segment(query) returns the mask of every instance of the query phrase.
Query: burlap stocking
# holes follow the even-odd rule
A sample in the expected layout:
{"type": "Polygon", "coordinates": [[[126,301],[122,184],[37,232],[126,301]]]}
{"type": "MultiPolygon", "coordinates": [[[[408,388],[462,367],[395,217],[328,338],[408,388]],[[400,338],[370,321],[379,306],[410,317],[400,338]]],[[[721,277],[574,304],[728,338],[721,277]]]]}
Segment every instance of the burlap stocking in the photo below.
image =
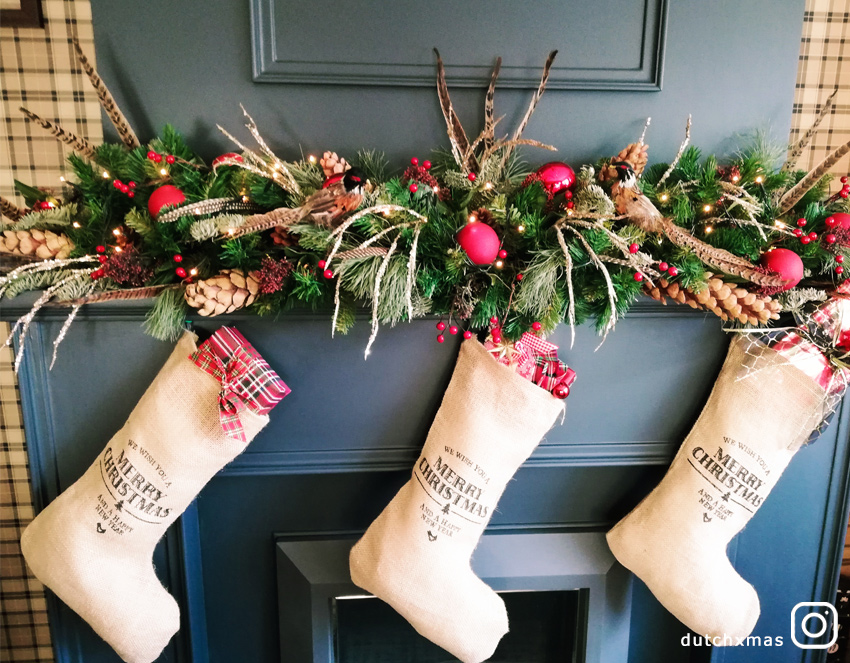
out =
{"type": "Polygon", "coordinates": [[[490,657],[509,626],[503,601],[471,571],[470,557],[506,485],[562,411],[563,402],[493,359],[475,339],[464,341],[454,373],[411,477],[351,551],[350,564],[353,582],[389,603],[424,636],[466,663],[480,662],[490,657]]]}
{"type": "Polygon", "coordinates": [[[747,525],[772,489],[793,456],[821,420],[824,391],[815,381],[773,350],[759,344],[747,350],[748,340],[741,338],[734,340],[707,404],[661,483],[629,514],[606,535],[616,559],[643,580],[659,601],[676,617],[695,632],[713,637],[727,635],[733,643],[751,633],[761,612],[757,592],[732,567],[725,552],[731,539],[747,525]]]}
{"type": "MultiPolygon", "coordinates": [[[[185,334],[120,431],[111,440],[83,476],[57,498],[25,529],[21,542],[25,559],[36,576],[77,613],[128,663],[149,663],[157,658],[179,627],[178,605],[158,580],[152,565],[152,553],[158,540],[215,473],[245,449],[245,442],[226,436],[220,423],[218,398],[221,386],[215,378],[199,368],[188,358],[196,349],[194,335],[185,334]]],[[[269,417],[244,410],[239,414],[248,442],[266,425],[269,417]]]]}

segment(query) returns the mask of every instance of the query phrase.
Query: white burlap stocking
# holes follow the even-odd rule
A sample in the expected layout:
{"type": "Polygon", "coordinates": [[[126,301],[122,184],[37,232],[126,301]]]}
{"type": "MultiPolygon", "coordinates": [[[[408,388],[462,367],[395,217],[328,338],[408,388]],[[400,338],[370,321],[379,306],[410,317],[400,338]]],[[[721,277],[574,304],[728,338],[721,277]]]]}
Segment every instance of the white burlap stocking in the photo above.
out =
{"type": "MultiPolygon", "coordinates": [[[[158,580],[152,565],[152,553],[158,540],[214,474],[245,449],[245,443],[226,437],[219,422],[219,381],[193,364],[189,357],[196,349],[194,335],[185,334],[120,431],[111,440],[83,476],[57,498],[27,527],[20,542],[27,562],[36,576],[84,619],[127,663],[149,663],[157,658],[179,627],[178,605],[158,580]]],[[[269,420],[247,410],[239,414],[249,442],[269,420]]]]}
{"type": "Polygon", "coordinates": [[[664,479],[640,504],[607,534],[608,543],[617,559],[640,578],[667,609],[693,631],[713,637],[727,635],[732,643],[751,634],[761,611],[756,590],[735,571],[725,553],[730,540],[751,520],[792,458],[822,418],[823,389],[780,354],[760,344],[748,348],[747,339],[735,338],[704,410],[676,456],[664,479]]]}
{"type": "Polygon", "coordinates": [[[509,627],[503,600],[471,571],[470,559],[506,485],[562,411],[563,402],[495,360],[475,339],[464,342],[450,383],[409,482],[405,484],[351,551],[350,565],[353,582],[389,603],[424,636],[466,663],[475,663],[488,659],[509,627]]]}

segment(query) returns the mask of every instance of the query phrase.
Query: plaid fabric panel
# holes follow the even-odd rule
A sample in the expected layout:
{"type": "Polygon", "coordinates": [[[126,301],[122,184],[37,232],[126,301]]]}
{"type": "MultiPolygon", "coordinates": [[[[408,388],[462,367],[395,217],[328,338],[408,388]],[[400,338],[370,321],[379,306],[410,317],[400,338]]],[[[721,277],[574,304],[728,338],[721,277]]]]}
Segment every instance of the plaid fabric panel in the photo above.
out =
{"type": "MultiPolygon", "coordinates": [[[[798,141],[811,126],[822,104],[834,89],[839,88],[831,112],[823,121],[818,131],[798,162],[798,168],[807,169],[815,166],[834,149],[850,140],[850,47],[850,4],[845,0],[807,0],[805,10],[790,140],[792,144],[798,141]]],[[[832,168],[839,175],[850,172],[850,159],[844,158],[832,168]]]]}

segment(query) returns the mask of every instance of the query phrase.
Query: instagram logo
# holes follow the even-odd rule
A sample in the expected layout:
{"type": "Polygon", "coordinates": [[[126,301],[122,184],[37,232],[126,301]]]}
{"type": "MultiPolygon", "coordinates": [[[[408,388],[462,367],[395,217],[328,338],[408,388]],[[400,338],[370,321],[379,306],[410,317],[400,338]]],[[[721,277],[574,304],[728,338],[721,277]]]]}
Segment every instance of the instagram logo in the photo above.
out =
{"type": "Polygon", "coordinates": [[[794,606],[791,613],[791,640],[798,647],[802,649],[828,649],[836,643],[838,635],[837,611],[832,604],[825,602],[801,602],[794,606]],[[810,638],[813,644],[803,644],[810,638]]]}

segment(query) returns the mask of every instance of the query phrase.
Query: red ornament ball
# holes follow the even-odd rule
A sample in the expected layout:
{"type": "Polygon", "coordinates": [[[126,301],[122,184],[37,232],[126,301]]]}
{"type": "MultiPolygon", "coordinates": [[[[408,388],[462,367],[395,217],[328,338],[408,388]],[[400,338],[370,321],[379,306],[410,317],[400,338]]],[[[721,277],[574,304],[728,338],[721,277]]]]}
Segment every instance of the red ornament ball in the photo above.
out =
{"type": "Polygon", "coordinates": [[[166,159],[166,163],[171,164],[175,163],[176,160],[174,156],[172,155],[167,155],[165,161],[166,159]]]}
{"type": "Polygon", "coordinates": [[[186,278],[187,274],[186,270],[182,267],[179,267],[175,269],[175,271],[176,275],[180,278],[186,278]]]}
{"type": "Polygon", "coordinates": [[[489,265],[497,258],[501,241],[493,228],[481,222],[472,222],[464,226],[457,234],[457,242],[475,265],[489,265]]]}
{"type": "Polygon", "coordinates": [[[467,177],[470,182],[474,182],[476,180],[477,176],[474,172],[470,172],[467,177]]]}
{"type": "Polygon", "coordinates": [[[472,332],[467,330],[468,331],[464,331],[463,337],[467,340],[471,338],[472,338],[472,332]]]}
{"type": "Polygon", "coordinates": [[[156,217],[162,208],[165,206],[181,205],[185,200],[185,196],[181,190],[172,185],[163,185],[156,189],[151,195],[148,201],[148,210],[152,217],[156,217]]]}
{"type": "Polygon", "coordinates": [[[432,164],[429,160],[425,160],[422,165],[426,170],[430,170],[430,169],[432,166],[432,164]]]}
{"type": "Polygon", "coordinates": [[[575,174],[572,168],[564,162],[550,162],[538,168],[536,172],[547,192],[554,194],[562,190],[571,188],[575,181],[575,174]]]}
{"type": "Polygon", "coordinates": [[[445,330],[446,326],[445,322],[441,321],[439,321],[436,326],[436,328],[440,331],[441,331],[445,330]]]}
{"type": "Polygon", "coordinates": [[[826,219],[827,226],[850,230],[850,214],[841,212],[832,215],[826,219]],[[833,223],[829,223],[831,219],[833,223]]]}
{"type": "Polygon", "coordinates": [[[445,338],[443,334],[441,334],[437,336],[437,342],[441,344],[444,343],[445,339],[445,338]]]}
{"type": "Polygon", "coordinates": [[[508,254],[506,250],[500,250],[498,253],[498,257],[502,259],[508,258],[507,257],[508,254]]]}
{"type": "Polygon", "coordinates": [[[632,255],[633,254],[637,253],[639,250],[639,245],[636,243],[631,243],[629,247],[629,251],[632,255]]]}
{"type": "Polygon", "coordinates": [[[236,153],[232,153],[223,154],[213,160],[212,164],[213,168],[225,162],[230,162],[235,161],[240,163],[244,161],[243,157],[236,153]]]}
{"type": "Polygon", "coordinates": [[[678,275],[678,270],[675,266],[671,266],[670,268],[669,266],[668,273],[669,275],[674,277],[678,275]]]}
{"type": "Polygon", "coordinates": [[[542,328],[542,324],[539,322],[536,322],[532,323],[532,329],[535,331],[540,331],[542,328]]]}
{"type": "Polygon", "coordinates": [[[106,249],[105,246],[101,245],[99,245],[95,247],[95,251],[98,253],[105,253],[106,249]]]}
{"type": "MultiPolygon", "coordinates": [[[[779,274],[786,283],[783,287],[783,290],[788,290],[796,286],[803,277],[803,273],[804,269],[802,260],[799,255],[790,250],[781,248],[774,248],[763,254],[759,262],[764,267],[779,274]]],[[[807,240],[809,237],[803,237],[801,241],[807,240]]]]}
{"type": "Polygon", "coordinates": [[[153,161],[157,155],[156,152],[152,151],[148,151],[147,154],[147,159],[151,160],[153,161]]]}
{"type": "Polygon", "coordinates": [[[560,384],[553,389],[552,393],[556,398],[561,399],[565,399],[569,396],[570,390],[568,386],[560,384]]]}
{"type": "Polygon", "coordinates": [[[449,331],[451,335],[455,335],[458,333],[459,329],[458,327],[454,325],[449,328],[449,331]]]}
{"type": "Polygon", "coordinates": [[[334,275],[331,269],[326,269],[323,274],[326,279],[332,279],[334,275]]]}
{"type": "Polygon", "coordinates": [[[638,272],[634,273],[633,277],[636,282],[641,282],[644,278],[642,274],[638,272]]]}
{"type": "Polygon", "coordinates": [[[667,262],[661,262],[658,267],[660,271],[664,272],[668,270],[669,266],[667,262]]]}
{"type": "Polygon", "coordinates": [[[409,190],[412,194],[413,193],[417,192],[418,188],[418,183],[414,182],[409,185],[409,190]]]}
{"type": "Polygon", "coordinates": [[[326,179],[322,186],[323,189],[327,188],[331,185],[336,183],[340,181],[345,177],[345,173],[338,173],[333,175],[332,175],[326,179]]]}
{"type": "Polygon", "coordinates": [[[417,157],[413,157],[410,161],[411,165],[416,166],[420,165],[419,164],[419,160],[417,157]]]}
{"type": "Polygon", "coordinates": [[[801,218],[797,220],[796,225],[801,228],[806,226],[807,222],[805,218],[801,218]]]}

